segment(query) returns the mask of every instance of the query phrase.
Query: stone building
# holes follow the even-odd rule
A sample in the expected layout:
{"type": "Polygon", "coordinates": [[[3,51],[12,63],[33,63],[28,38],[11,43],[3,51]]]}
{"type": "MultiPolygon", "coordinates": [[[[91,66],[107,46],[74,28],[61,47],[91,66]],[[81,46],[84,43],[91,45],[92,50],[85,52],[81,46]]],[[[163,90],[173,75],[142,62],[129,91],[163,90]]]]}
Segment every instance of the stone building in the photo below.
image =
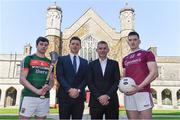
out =
{"type": "MultiPolygon", "coordinates": [[[[47,54],[51,51],[55,51],[62,55],[67,54],[69,49],[68,45],[70,40],[72,36],[79,36],[82,41],[82,48],[80,51],[79,55],[85,58],[90,61],[97,58],[97,54],[95,50],[97,43],[101,40],[105,40],[109,45],[110,49],[109,57],[118,61],[121,68],[122,57],[128,54],[130,49],[126,42],[128,33],[135,30],[134,26],[135,20],[135,12],[133,8],[126,6],[120,10],[119,15],[119,19],[121,27],[121,31],[117,31],[110,26],[91,8],[86,11],[77,21],[63,31],[61,31],[61,24],[64,20],[62,18],[62,9],[55,4],[50,6],[47,10],[47,15],[45,35],[50,41],[50,45],[47,54]]],[[[159,76],[152,84],[153,100],[155,104],[155,108],[176,109],[180,109],[180,56],[157,56],[157,47],[149,47],[149,50],[153,51],[156,56],[157,62],[158,64],[159,76]]],[[[29,55],[31,51],[31,47],[28,43],[24,48],[24,54],[0,54],[0,102],[0,107],[18,106],[20,102],[20,98],[23,87],[19,82],[20,63],[24,56],[29,55]]],[[[51,90],[50,97],[50,103],[52,107],[57,103],[56,96],[56,86],[51,90]]],[[[123,94],[118,91],[119,96],[120,100],[120,105],[123,106],[123,94]]]]}

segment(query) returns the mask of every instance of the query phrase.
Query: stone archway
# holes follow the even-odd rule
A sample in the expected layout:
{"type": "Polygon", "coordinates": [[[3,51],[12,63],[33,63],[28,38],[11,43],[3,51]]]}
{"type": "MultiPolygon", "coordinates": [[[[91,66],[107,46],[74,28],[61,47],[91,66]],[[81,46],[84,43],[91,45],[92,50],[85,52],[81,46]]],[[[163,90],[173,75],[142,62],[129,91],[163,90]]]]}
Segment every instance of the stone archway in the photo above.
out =
{"type": "Polygon", "coordinates": [[[161,96],[162,94],[162,104],[165,105],[172,105],[172,94],[170,90],[169,89],[165,89],[163,90],[161,96]]]}
{"type": "Polygon", "coordinates": [[[177,105],[180,106],[180,88],[177,92],[177,105]]]}
{"type": "Polygon", "coordinates": [[[157,93],[155,89],[151,88],[153,100],[154,105],[155,104],[157,104],[157,93]]]}
{"type": "Polygon", "coordinates": [[[10,87],[6,92],[5,103],[4,105],[5,107],[10,106],[15,106],[16,101],[17,91],[14,87],[10,87]]]}

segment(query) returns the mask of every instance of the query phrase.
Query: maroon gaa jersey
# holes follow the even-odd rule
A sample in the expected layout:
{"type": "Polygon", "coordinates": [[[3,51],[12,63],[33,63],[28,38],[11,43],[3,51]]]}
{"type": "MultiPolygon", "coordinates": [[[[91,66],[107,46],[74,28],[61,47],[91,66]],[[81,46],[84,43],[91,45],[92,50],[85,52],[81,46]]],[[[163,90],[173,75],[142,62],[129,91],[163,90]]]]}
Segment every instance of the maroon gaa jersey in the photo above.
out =
{"type": "MultiPolygon", "coordinates": [[[[124,69],[125,67],[125,77],[130,77],[135,80],[136,85],[138,85],[142,83],[147,76],[148,76],[149,72],[147,64],[147,62],[150,62],[155,61],[155,57],[153,53],[151,51],[141,50],[143,49],[139,49],[129,54],[123,58],[123,62],[122,63],[124,69]]],[[[151,92],[150,88],[150,84],[149,84],[143,88],[144,89],[139,92],[151,92]]]]}

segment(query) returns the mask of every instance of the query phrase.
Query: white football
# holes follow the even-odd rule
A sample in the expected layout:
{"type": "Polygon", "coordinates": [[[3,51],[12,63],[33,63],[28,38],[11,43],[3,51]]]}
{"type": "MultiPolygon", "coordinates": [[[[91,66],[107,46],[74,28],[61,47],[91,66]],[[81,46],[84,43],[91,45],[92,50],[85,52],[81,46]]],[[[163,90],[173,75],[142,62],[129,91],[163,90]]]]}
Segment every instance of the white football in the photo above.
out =
{"type": "Polygon", "coordinates": [[[119,83],[119,87],[118,85],[120,91],[124,92],[124,93],[128,92],[133,89],[133,86],[131,85],[136,85],[135,81],[133,79],[129,77],[125,77],[121,79],[119,83]]]}

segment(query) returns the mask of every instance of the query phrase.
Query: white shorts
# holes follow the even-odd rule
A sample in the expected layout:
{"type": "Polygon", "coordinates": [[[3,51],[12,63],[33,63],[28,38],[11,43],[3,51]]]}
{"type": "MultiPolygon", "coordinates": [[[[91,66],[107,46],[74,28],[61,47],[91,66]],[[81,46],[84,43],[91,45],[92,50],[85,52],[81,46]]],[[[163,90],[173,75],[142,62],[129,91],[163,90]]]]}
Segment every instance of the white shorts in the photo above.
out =
{"type": "Polygon", "coordinates": [[[154,106],[152,101],[152,97],[151,93],[147,92],[139,92],[133,95],[129,95],[131,96],[124,95],[124,99],[125,107],[126,110],[130,110],[141,111],[146,110],[150,108],[154,108],[152,107],[154,106]]]}
{"type": "Polygon", "coordinates": [[[20,112],[19,114],[26,117],[30,117],[36,115],[34,116],[42,117],[47,116],[47,115],[49,112],[49,98],[41,99],[37,97],[31,97],[25,96],[22,101],[21,106],[20,112]]]}

